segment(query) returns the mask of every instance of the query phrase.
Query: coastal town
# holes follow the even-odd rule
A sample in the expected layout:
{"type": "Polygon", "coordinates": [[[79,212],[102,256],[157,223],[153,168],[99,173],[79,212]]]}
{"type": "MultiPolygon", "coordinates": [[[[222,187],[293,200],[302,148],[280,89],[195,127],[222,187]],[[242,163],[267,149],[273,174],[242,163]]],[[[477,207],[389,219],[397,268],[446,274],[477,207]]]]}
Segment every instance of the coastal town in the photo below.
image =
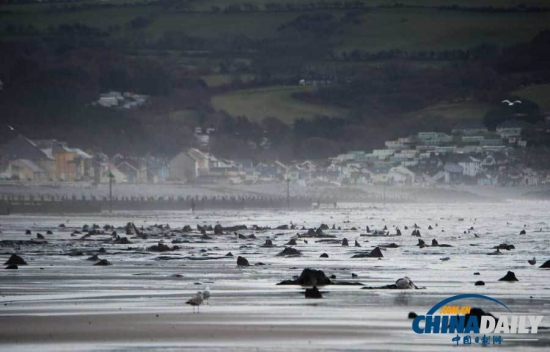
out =
{"type": "Polygon", "coordinates": [[[386,141],[384,148],[369,151],[355,150],[323,160],[304,160],[289,162],[270,160],[255,162],[251,160],[229,160],[209,153],[209,140],[215,137],[215,130],[197,128],[195,132],[195,147],[185,149],[170,158],[163,158],[154,156],[112,155],[85,150],[58,140],[32,140],[20,134],[0,145],[0,181],[5,182],[40,182],[106,184],[111,180],[118,184],[179,184],[198,185],[217,184],[246,185],[272,183],[291,183],[298,186],[389,185],[421,186],[442,184],[453,185],[510,186],[540,186],[550,184],[550,168],[548,155],[543,152],[533,153],[525,136],[525,130],[535,128],[547,133],[550,128],[550,116],[535,127],[526,122],[514,119],[505,121],[496,127],[495,131],[490,131],[480,123],[459,124],[448,133],[438,132],[423,132],[386,141]]]}

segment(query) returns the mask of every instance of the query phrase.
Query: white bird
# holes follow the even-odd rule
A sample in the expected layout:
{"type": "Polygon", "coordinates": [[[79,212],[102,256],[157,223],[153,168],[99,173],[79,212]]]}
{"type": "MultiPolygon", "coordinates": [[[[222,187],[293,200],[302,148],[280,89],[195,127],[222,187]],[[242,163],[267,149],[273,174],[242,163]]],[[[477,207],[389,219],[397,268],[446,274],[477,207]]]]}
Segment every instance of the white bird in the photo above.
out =
{"type": "Polygon", "coordinates": [[[410,289],[414,288],[414,284],[412,282],[409,277],[405,277],[397,280],[395,285],[398,289],[402,289],[402,290],[406,289],[410,289]]]}
{"type": "Polygon", "coordinates": [[[208,306],[209,304],[209,299],[211,296],[210,288],[207,286],[205,290],[203,292],[203,296],[204,300],[206,300],[208,306]]]}
{"type": "Polygon", "coordinates": [[[535,265],[536,263],[536,259],[534,256],[532,260],[528,260],[528,263],[531,265],[535,265]]]}
{"type": "Polygon", "coordinates": [[[520,100],[516,100],[512,102],[512,101],[505,99],[507,100],[504,100],[500,103],[508,103],[509,106],[512,106],[516,104],[517,102],[517,104],[521,104],[522,102],[520,100]]]}
{"type": "Polygon", "coordinates": [[[193,308],[193,314],[195,311],[195,307],[197,307],[197,312],[201,313],[200,312],[200,306],[203,302],[203,293],[199,291],[200,292],[197,292],[196,296],[187,301],[186,304],[188,304],[192,306],[193,308]]]}
{"type": "Polygon", "coordinates": [[[11,131],[15,131],[15,130],[11,125],[7,124],[6,125],[11,131]]]}

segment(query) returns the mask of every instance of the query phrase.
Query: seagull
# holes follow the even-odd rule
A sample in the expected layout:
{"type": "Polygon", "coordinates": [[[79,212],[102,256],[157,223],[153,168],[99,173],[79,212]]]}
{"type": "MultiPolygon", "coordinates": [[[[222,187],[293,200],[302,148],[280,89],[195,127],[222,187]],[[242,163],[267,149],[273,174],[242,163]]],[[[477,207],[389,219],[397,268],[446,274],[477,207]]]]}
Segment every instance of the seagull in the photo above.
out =
{"type": "Polygon", "coordinates": [[[209,299],[211,296],[210,288],[207,286],[205,290],[203,292],[203,296],[204,300],[206,300],[208,306],[209,304],[209,299]]]}
{"type": "Polygon", "coordinates": [[[531,265],[535,265],[536,263],[536,259],[534,256],[532,260],[528,260],[528,263],[531,265]]]}
{"type": "Polygon", "coordinates": [[[508,100],[504,100],[500,103],[506,103],[510,106],[512,106],[516,104],[517,102],[517,104],[521,104],[522,102],[520,100],[516,100],[512,102],[513,101],[508,100]]]}
{"type": "Polygon", "coordinates": [[[7,124],[6,125],[11,131],[15,131],[15,130],[11,125],[7,124]]]}
{"type": "Polygon", "coordinates": [[[409,277],[405,277],[397,280],[395,286],[399,289],[405,290],[406,289],[410,289],[414,288],[414,284],[412,282],[409,277]]]}
{"type": "Polygon", "coordinates": [[[195,307],[197,307],[197,312],[201,313],[200,312],[199,306],[203,303],[203,294],[200,290],[199,292],[197,292],[196,296],[187,301],[186,304],[193,306],[193,314],[195,311],[195,307]]]}

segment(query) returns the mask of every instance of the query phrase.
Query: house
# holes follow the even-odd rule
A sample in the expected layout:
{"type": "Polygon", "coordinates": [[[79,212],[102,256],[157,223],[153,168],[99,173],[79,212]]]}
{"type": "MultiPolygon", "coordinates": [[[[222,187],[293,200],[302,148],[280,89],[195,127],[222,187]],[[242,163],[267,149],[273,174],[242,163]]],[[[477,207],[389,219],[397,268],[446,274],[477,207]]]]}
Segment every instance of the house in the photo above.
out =
{"type": "Polygon", "coordinates": [[[132,183],[138,183],[141,181],[140,178],[140,170],[139,165],[136,165],[136,162],[132,160],[128,159],[127,159],[116,165],[116,169],[120,172],[125,175],[127,182],[132,183]]]}
{"type": "Polygon", "coordinates": [[[115,91],[111,91],[111,92],[100,94],[100,98],[97,102],[97,104],[103,107],[114,107],[119,105],[119,102],[122,102],[124,99],[121,93],[115,91]]]}
{"type": "Polygon", "coordinates": [[[391,183],[395,184],[406,185],[410,185],[415,182],[416,174],[411,171],[407,168],[403,166],[398,166],[390,169],[388,173],[388,178],[391,183]]]}
{"type": "Polygon", "coordinates": [[[450,184],[456,184],[461,182],[462,176],[465,172],[463,167],[461,165],[454,163],[449,162],[444,165],[444,177],[445,183],[450,184]]]}
{"type": "Polygon", "coordinates": [[[256,173],[262,181],[268,181],[283,180],[287,175],[290,169],[290,167],[278,161],[270,163],[259,163],[255,168],[256,173]]]}
{"type": "Polygon", "coordinates": [[[434,132],[419,132],[416,137],[416,140],[420,143],[424,145],[439,145],[448,143],[452,142],[453,138],[453,137],[444,133],[434,132]]]}
{"type": "Polygon", "coordinates": [[[460,124],[454,127],[452,131],[452,134],[459,135],[473,135],[487,133],[488,129],[479,121],[469,121],[460,124]]]}
{"type": "Polygon", "coordinates": [[[93,163],[92,161],[93,157],[89,154],[78,148],[69,148],[76,154],[72,161],[73,162],[76,175],[75,176],[77,181],[88,181],[92,179],[93,169],[93,163]]]}
{"type": "Polygon", "coordinates": [[[130,92],[126,92],[122,93],[117,91],[111,91],[109,92],[100,94],[99,99],[91,104],[94,105],[98,105],[102,107],[109,108],[118,108],[129,109],[138,107],[146,103],[148,96],[144,95],[137,94],[130,92]]]}
{"type": "Polygon", "coordinates": [[[68,147],[67,143],[58,141],[54,139],[48,140],[36,140],[35,142],[40,149],[45,153],[52,156],[55,160],[56,180],[73,182],[77,180],[77,174],[82,174],[83,172],[82,167],[83,155],[89,156],[87,154],[82,152],[79,154],[74,150],[68,147]]]}
{"type": "Polygon", "coordinates": [[[168,163],[164,160],[152,157],[146,157],[143,161],[145,165],[145,169],[146,174],[145,178],[147,183],[164,183],[168,178],[169,174],[169,170],[168,163]]]}
{"type": "Polygon", "coordinates": [[[10,174],[12,179],[23,181],[48,181],[48,173],[42,168],[34,162],[30,160],[26,159],[17,159],[9,162],[7,173],[10,174]]]}
{"type": "MultiPolygon", "coordinates": [[[[57,180],[56,161],[53,155],[44,151],[33,141],[23,136],[20,135],[0,147],[0,157],[8,163],[18,159],[31,161],[33,163],[45,172],[49,180],[57,180]]],[[[29,167],[32,167],[25,161],[21,166],[29,167]]]]}
{"type": "Polygon", "coordinates": [[[90,175],[92,180],[94,184],[98,184],[102,182],[102,175],[107,174],[109,166],[109,157],[103,153],[97,153],[92,156],[91,163],[91,170],[90,175]]]}
{"type": "Polygon", "coordinates": [[[405,146],[402,142],[398,140],[393,140],[395,141],[386,141],[385,143],[385,147],[388,149],[398,150],[406,148],[405,147],[405,146]]]}
{"type": "Polygon", "coordinates": [[[423,157],[422,154],[418,162],[418,168],[422,171],[429,169],[433,169],[442,167],[443,165],[441,158],[434,153],[426,153],[423,157]]]}
{"type": "Polygon", "coordinates": [[[476,176],[480,169],[481,165],[481,160],[478,159],[471,156],[466,156],[459,162],[458,163],[463,169],[463,175],[475,177],[473,176],[476,176]]]}
{"type": "Polygon", "coordinates": [[[520,182],[520,185],[529,186],[538,186],[540,182],[540,178],[538,173],[530,168],[526,168],[520,171],[522,171],[522,178],[520,182]]]}
{"type": "Polygon", "coordinates": [[[211,166],[212,168],[218,167],[217,163],[217,159],[213,156],[207,153],[201,151],[195,148],[190,148],[187,152],[191,158],[197,161],[197,178],[199,174],[207,174],[211,166]]]}
{"type": "Polygon", "coordinates": [[[493,154],[487,154],[484,159],[481,161],[480,166],[485,169],[495,167],[497,164],[497,160],[493,154]]]}
{"type": "Polygon", "coordinates": [[[252,174],[254,171],[254,164],[252,160],[250,159],[242,159],[240,160],[235,160],[234,162],[235,164],[239,169],[247,174],[252,174]]]}
{"type": "Polygon", "coordinates": [[[102,170],[100,177],[100,182],[103,183],[109,183],[111,178],[108,176],[112,174],[112,178],[113,182],[117,184],[128,183],[128,180],[126,175],[118,170],[114,165],[110,164],[109,163],[107,168],[102,170]]]}
{"type": "Polygon", "coordinates": [[[369,168],[370,174],[370,178],[374,184],[386,184],[389,180],[388,174],[391,167],[389,165],[381,164],[374,164],[369,168]]]}
{"type": "Polygon", "coordinates": [[[374,149],[372,152],[372,154],[376,156],[380,160],[384,160],[395,153],[395,150],[387,149],[374,149]]]}
{"type": "Polygon", "coordinates": [[[191,153],[188,151],[183,151],[178,154],[169,161],[169,165],[168,180],[172,181],[185,182],[195,182],[199,175],[199,165],[202,165],[204,171],[205,164],[205,160],[196,153],[191,153]]]}
{"type": "Polygon", "coordinates": [[[478,185],[487,186],[494,186],[498,185],[498,174],[496,173],[482,173],[477,176],[477,183],[478,185]]]}
{"type": "Polygon", "coordinates": [[[111,163],[115,165],[118,170],[126,175],[128,182],[133,183],[144,183],[148,182],[148,171],[147,173],[148,166],[146,158],[138,157],[121,157],[120,158],[118,154],[111,159],[111,163]]]}
{"type": "Polygon", "coordinates": [[[516,119],[510,119],[512,120],[507,120],[500,124],[496,128],[496,132],[501,138],[506,140],[512,137],[517,141],[521,135],[522,130],[531,127],[532,125],[524,121],[516,119]]]}

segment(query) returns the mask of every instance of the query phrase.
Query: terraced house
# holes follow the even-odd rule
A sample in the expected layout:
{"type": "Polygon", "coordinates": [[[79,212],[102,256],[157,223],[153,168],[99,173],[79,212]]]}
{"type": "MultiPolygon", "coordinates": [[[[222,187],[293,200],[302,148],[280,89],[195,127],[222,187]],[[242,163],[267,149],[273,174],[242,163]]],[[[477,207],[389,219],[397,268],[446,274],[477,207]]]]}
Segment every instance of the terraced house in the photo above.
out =
{"type": "Polygon", "coordinates": [[[69,148],[66,143],[55,140],[38,140],[34,141],[20,135],[0,147],[0,153],[5,165],[3,174],[8,178],[16,180],[29,181],[66,181],[71,182],[87,180],[92,177],[92,157],[88,154],[80,149],[76,148],[69,148]]]}

